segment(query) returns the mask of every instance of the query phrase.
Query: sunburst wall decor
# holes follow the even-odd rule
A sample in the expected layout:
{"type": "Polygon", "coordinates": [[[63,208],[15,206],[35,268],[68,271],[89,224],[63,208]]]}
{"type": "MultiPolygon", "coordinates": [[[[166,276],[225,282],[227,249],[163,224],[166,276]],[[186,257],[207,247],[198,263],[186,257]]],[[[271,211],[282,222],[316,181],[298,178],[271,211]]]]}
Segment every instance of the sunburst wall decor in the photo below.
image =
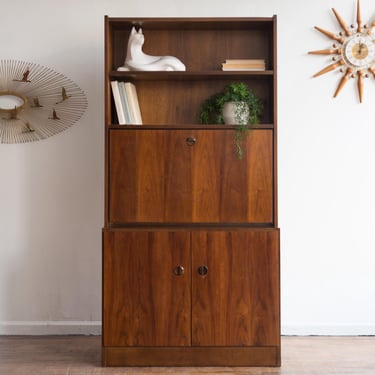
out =
{"type": "Polygon", "coordinates": [[[36,141],[50,137],[70,127],[81,118],[88,104],[85,94],[75,83],[63,75],[41,65],[24,61],[10,60],[0,60],[0,143],[20,143],[36,141]]]}
{"type": "Polygon", "coordinates": [[[375,42],[373,32],[375,25],[375,21],[369,26],[362,23],[360,4],[360,0],[357,0],[356,23],[348,26],[336,10],[331,8],[342,30],[339,35],[316,26],[315,29],[331,39],[335,41],[331,48],[322,50],[310,51],[309,54],[320,55],[333,55],[332,59],[333,63],[316,73],[313,77],[317,77],[339,68],[343,75],[333,96],[336,97],[350,78],[357,78],[357,90],[359,100],[362,104],[364,92],[364,79],[370,77],[370,72],[375,79],[375,42]]]}

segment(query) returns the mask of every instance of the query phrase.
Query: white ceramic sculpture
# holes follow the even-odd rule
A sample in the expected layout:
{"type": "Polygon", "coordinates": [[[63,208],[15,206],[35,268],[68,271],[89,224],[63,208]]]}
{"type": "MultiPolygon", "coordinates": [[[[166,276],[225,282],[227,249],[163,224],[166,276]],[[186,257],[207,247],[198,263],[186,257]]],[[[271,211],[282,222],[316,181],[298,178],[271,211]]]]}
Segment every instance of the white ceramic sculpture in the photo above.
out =
{"type": "Polygon", "coordinates": [[[142,47],[144,43],[144,36],[141,29],[137,32],[134,26],[130,34],[127,49],[127,53],[124,65],[118,68],[118,71],[166,71],[185,71],[186,69],[185,65],[177,58],[172,56],[154,56],[145,54],[142,50],[142,47]]]}

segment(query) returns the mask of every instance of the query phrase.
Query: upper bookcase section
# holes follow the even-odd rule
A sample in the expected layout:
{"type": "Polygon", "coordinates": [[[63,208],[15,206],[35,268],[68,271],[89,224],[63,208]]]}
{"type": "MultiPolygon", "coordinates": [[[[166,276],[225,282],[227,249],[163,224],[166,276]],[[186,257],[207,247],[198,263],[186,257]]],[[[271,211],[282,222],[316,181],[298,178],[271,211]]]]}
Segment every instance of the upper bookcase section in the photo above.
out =
{"type": "Polygon", "coordinates": [[[126,76],[136,79],[166,79],[183,78],[194,79],[195,74],[197,79],[213,77],[217,75],[225,76],[248,75],[258,76],[273,75],[276,63],[275,41],[276,37],[276,16],[265,18],[133,18],[110,18],[106,16],[106,70],[110,78],[126,76]],[[164,56],[174,56],[181,60],[186,66],[186,72],[117,72],[117,68],[124,63],[129,35],[134,26],[138,31],[141,27],[145,38],[143,51],[149,55],[164,56]],[[222,64],[228,59],[261,59],[265,61],[265,71],[247,72],[222,72],[222,64]]]}

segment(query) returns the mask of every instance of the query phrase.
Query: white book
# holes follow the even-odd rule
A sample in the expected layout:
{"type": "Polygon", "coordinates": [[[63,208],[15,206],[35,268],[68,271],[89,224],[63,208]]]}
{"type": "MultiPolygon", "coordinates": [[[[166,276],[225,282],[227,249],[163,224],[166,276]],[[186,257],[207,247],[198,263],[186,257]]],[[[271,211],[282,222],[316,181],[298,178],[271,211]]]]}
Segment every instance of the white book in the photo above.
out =
{"type": "Polygon", "coordinates": [[[134,122],[133,121],[130,115],[130,107],[129,102],[125,88],[125,86],[124,82],[120,81],[118,84],[119,88],[120,96],[124,113],[125,119],[125,123],[127,124],[131,124],[134,122]]]}
{"type": "Polygon", "coordinates": [[[125,84],[125,88],[127,96],[129,103],[131,117],[133,121],[132,122],[133,124],[142,125],[142,118],[137,95],[136,87],[134,84],[130,82],[126,82],[125,84]]]}
{"type": "Polygon", "coordinates": [[[118,83],[118,81],[111,81],[111,85],[113,97],[115,105],[117,115],[120,126],[121,125],[126,123],[120,95],[118,83]]]}

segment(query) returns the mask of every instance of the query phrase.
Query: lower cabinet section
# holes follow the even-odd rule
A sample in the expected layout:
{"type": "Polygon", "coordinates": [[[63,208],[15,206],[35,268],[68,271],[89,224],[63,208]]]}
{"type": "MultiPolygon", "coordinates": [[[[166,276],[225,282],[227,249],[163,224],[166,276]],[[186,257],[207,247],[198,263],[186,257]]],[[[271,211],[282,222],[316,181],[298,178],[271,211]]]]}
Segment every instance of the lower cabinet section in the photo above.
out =
{"type": "Polygon", "coordinates": [[[280,362],[279,230],[274,229],[192,230],[148,230],[115,229],[103,231],[103,365],[204,365],[277,366],[280,362]]]}

